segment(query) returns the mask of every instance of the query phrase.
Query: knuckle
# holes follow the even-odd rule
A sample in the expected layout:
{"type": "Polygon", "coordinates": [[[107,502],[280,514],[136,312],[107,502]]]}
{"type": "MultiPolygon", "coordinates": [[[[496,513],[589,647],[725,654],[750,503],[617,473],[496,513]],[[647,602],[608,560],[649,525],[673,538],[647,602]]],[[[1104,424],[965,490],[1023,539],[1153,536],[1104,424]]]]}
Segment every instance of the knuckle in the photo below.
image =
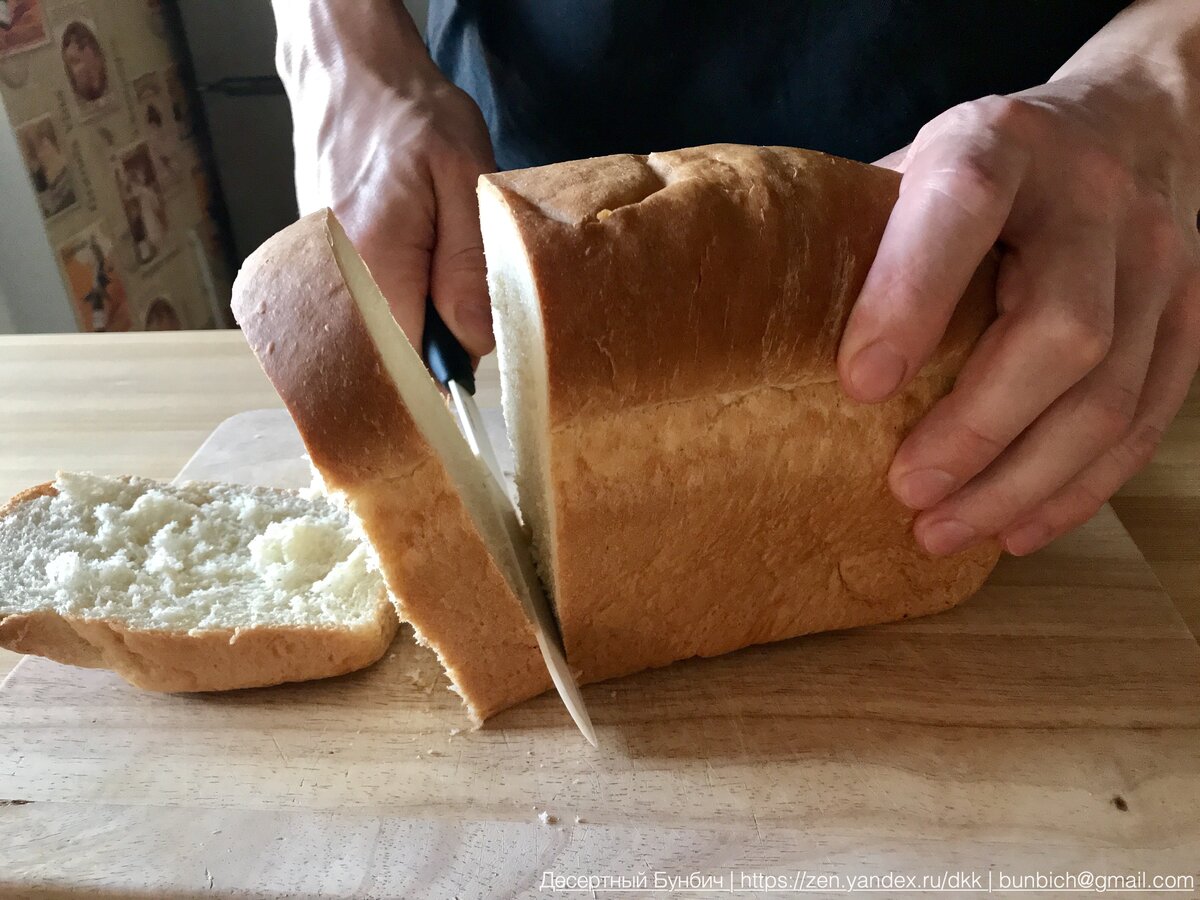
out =
{"type": "Polygon", "coordinates": [[[997,207],[1006,204],[1006,196],[1008,192],[1004,183],[992,164],[981,154],[970,154],[962,158],[958,163],[953,174],[952,186],[945,192],[952,195],[962,208],[975,218],[982,218],[997,207]]]}
{"type": "Polygon", "coordinates": [[[1021,98],[998,95],[990,95],[963,105],[970,108],[965,112],[972,123],[982,127],[999,136],[1018,141],[1027,141],[1031,134],[1041,123],[1044,113],[1038,106],[1021,98]]]}
{"type": "Polygon", "coordinates": [[[1134,430],[1120,448],[1119,452],[1122,457],[1118,460],[1121,470],[1127,477],[1144,468],[1153,458],[1162,442],[1164,435],[1164,429],[1152,423],[1145,423],[1134,430]]]}
{"type": "Polygon", "coordinates": [[[995,434],[992,428],[974,420],[970,415],[959,420],[957,443],[963,451],[963,458],[987,460],[993,459],[1006,447],[1008,442],[1003,436],[995,434]]]}
{"type": "Polygon", "coordinates": [[[1132,426],[1140,394],[1126,385],[1113,383],[1095,391],[1089,402],[1088,416],[1097,425],[1097,429],[1102,437],[1114,441],[1126,435],[1132,426]]]}
{"type": "Polygon", "coordinates": [[[1102,322],[1098,316],[1089,316],[1082,310],[1061,310],[1054,314],[1045,314],[1041,324],[1043,338],[1053,353],[1084,371],[1089,371],[1103,360],[1111,347],[1113,331],[1111,322],[1102,322]]]}

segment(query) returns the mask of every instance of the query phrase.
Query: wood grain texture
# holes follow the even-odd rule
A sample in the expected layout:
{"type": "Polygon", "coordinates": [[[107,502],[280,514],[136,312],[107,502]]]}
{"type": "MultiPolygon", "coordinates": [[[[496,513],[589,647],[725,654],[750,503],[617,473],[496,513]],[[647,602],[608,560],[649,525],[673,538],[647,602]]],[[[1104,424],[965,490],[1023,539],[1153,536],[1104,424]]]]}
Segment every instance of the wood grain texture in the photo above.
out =
{"type": "Polygon", "coordinates": [[[1196,378],[1178,416],[1169,428],[1153,461],[1125,485],[1112,500],[1112,506],[1179,609],[1193,634],[1200,639],[1200,378],[1196,378]]]}
{"type": "MultiPolygon", "coordinates": [[[[555,698],[545,696],[501,715],[479,732],[462,732],[460,707],[428,654],[405,638],[373,669],[327,682],[200,697],[143,695],[109,674],[27,659],[0,688],[0,896],[192,897],[220,895],[366,897],[538,896],[542,870],[574,874],[807,869],[848,874],[976,869],[1196,872],[1200,854],[1200,648],[1119,522],[1108,508],[1083,529],[1027,560],[1005,559],[981,595],[945,615],[900,624],[805,638],[684,664],[584,689],[601,738],[596,750],[581,742],[555,698]]],[[[249,407],[274,405],[273,395],[235,335],[188,335],[184,338],[0,339],[0,477],[7,492],[44,479],[58,466],[171,476],[221,418],[249,407]]],[[[1184,416],[1129,507],[1179,567],[1197,564],[1194,531],[1172,533],[1155,509],[1187,510],[1200,438],[1184,416]]],[[[495,404],[495,369],[484,369],[482,402],[495,404]]]]}

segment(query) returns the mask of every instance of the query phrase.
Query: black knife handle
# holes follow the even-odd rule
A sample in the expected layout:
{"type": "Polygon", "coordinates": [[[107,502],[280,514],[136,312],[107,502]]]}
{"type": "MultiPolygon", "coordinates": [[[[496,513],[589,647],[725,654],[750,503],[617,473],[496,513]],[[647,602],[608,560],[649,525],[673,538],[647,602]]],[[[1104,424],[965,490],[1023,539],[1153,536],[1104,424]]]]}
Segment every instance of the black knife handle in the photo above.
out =
{"type": "Polygon", "coordinates": [[[474,372],[471,357],[447,326],[439,314],[431,298],[427,296],[425,310],[425,321],[422,338],[422,353],[431,372],[437,381],[447,388],[450,381],[456,381],[472,396],[475,392],[474,372]]]}

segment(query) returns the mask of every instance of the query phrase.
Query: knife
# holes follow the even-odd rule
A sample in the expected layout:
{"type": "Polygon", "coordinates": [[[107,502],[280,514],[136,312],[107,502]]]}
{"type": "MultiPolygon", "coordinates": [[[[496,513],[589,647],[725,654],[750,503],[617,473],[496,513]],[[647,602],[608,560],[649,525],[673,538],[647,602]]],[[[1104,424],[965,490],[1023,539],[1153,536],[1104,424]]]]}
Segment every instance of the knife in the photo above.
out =
{"type": "Polygon", "coordinates": [[[573,720],[589,743],[596,747],[596,735],[581,694],[566,661],[556,622],[533,562],[530,545],[505,486],[505,482],[475,399],[475,380],[471,358],[440,317],[431,299],[427,297],[422,342],[423,355],[434,378],[449,391],[460,426],[474,455],[484,463],[490,478],[489,494],[504,524],[522,581],[523,601],[534,627],[538,644],[556,689],[573,720]]]}

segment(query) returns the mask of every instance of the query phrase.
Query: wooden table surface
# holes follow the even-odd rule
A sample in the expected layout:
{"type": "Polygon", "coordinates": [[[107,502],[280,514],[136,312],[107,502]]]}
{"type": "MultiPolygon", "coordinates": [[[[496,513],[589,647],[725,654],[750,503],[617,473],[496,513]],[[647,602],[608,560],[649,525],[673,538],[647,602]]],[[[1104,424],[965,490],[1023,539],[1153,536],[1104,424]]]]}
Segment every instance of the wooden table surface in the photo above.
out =
{"type": "MultiPolygon", "coordinates": [[[[282,405],[237,331],[146,334],[0,336],[0,498],[52,477],[57,468],[172,478],[213,428],[227,417],[245,410],[282,405]]],[[[1127,484],[1111,502],[1114,509],[1195,635],[1200,636],[1200,377],[1152,464],[1127,484]]],[[[480,371],[481,397],[491,398],[499,390],[494,366],[486,360],[480,371]]],[[[0,675],[13,665],[15,657],[0,650],[0,675]]]]}

